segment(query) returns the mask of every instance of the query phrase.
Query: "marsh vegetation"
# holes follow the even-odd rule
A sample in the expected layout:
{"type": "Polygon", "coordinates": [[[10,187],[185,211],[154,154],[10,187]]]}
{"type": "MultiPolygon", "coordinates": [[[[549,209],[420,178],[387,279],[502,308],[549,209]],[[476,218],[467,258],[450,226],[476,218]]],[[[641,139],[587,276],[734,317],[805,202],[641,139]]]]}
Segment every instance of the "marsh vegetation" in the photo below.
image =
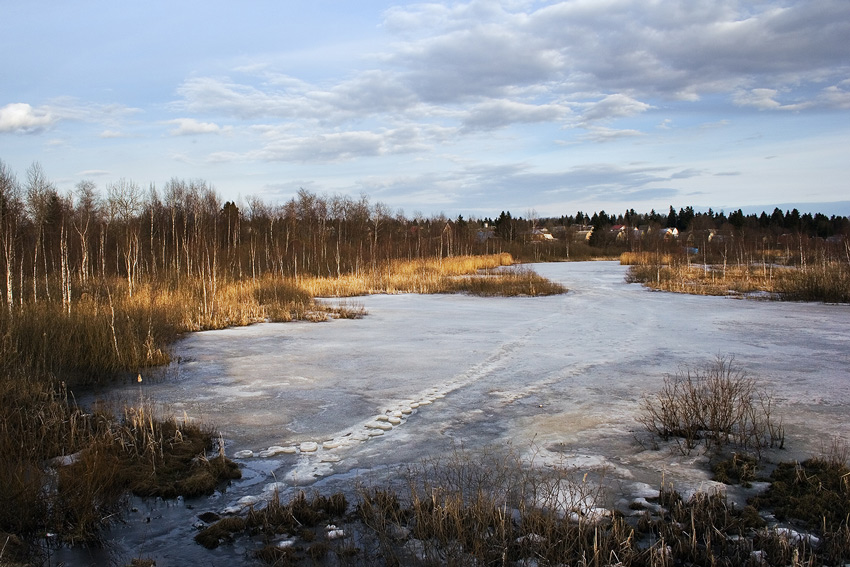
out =
{"type": "Polygon", "coordinates": [[[196,535],[197,542],[211,549],[244,537],[255,541],[254,556],[263,563],[274,566],[321,564],[348,565],[563,565],[659,567],[673,565],[839,565],[850,555],[850,532],[846,519],[850,511],[846,463],[817,458],[798,465],[781,463],[770,476],[771,487],[744,507],[731,502],[723,491],[697,492],[686,497],[664,482],[653,497],[635,499],[625,511],[609,506],[613,496],[594,479],[569,466],[537,466],[513,453],[501,451],[478,453],[459,451],[448,457],[411,464],[403,478],[377,486],[362,484],[357,490],[355,502],[349,503],[345,495],[296,492],[287,502],[276,493],[270,500],[237,516],[209,518],[209,525],[196,535]],[[795,528],[768,526],[764,516],[771,513],[794,524],[795,528]]]}
{"type": "MultiPolygon", "coordinates": [[[[247,204],[222,203],[213,188],[201,181],[170,180],[161,192],[124,180],[109,185],[101,198],[92,182],[81,182],[72,194],[62,195],[35,163],[22,184],[0,161],[0,427],[0,557],[4,561],[34,558],[32,543],[54,533],[56,541],[73,543],[97,540],[102,528],[119,517],[127,494],[169,497],[206,494],[239,474],[210,427],[185,415],[176,417],[139,395],[119,406],[79,407],[73,394],[84,386],[116,380],[134,380],[138,371],[168,363],[172,343],[184,333],[271,321],[316,321],[365,315],[357,302],[332,304],[315,298],[345,298],[378,293],[461,293],[485,296],[537,296],[563,293],[565,289],[527,269],[514,267],[515,259],[551,260],[608,256],[629,248],[640,254],[635,279],[675,281],[669,270],[683,265],[716,279],[740,271],[741,291],[760,277],[791,298],[845,301],[847,272],[840,241],[824,245],[800,238],[794,248],[761,247],[760,265],[744,233],[735,231],[715,267],[689,265],[693,256],[654,236],[620,240],[609,231],[607,214],[560,219],[563,237],[539,241],[538,228],[554,219],[517,219],[505,214],[494,220],[405,218],[365,199],[325,198],[303,191],[284,205],[271,206],[251,198],[247,204]],[[587,224],[595,225],[595,239],[576,241],[573,237],[587,224]]],[[[583,505],[564,503],[563,494],[587,496],[596,488],[572,478],[572,469],[553,469],[551,477],[515,459],[487,472],[463,456],[453,463],[415,470],[407,487],[375,487],[360,493],[355,520],[372,533],[372,548],[348,545],[337,555],[350,558],[370,550],[388,561],[524,562],[582,561],[586,563],[669,564],[668,543],[677,537],[652,522],[670,522],[662,513],[648,516],[641,529],[613,513],[587,519],[583,505]]],[[[746,450],[781,441],[769,399],[750,389],[747,403],[731,404],[740,421],[716,427],[700,416],[696,425],[682,427],[678,416],[660,412],[647,419],[662,436],[681,438],[690,450],[700,441],[732,439],[746,450]]],[[[218,534],[284,529],[278,519],[318,507],[323,522],[350,508],[305,495],[295,504],[274,503],[271,517],[225,519],[218,534]]],[[[659,395],[677,402],[680,386],[703,392],[687,375],[659,395]]],[[[682,545],[685,560],[697,562],[707,557],[706,545],[682,545]]],[[[299,558],[319,561],[335,544],[330,541],[299,558]]],[[[693,504],[709,511],[725,507],[712,497],[693,504]]],[[[276,561],[289,561],[289,553],[267,552],[276,561]]],[[[728,525],[709,523],[715,531],[728,525]]],[[[832,530],[840,541],[841,525],[832,530]]],[[[719,288],[735,286],[723,279],[719,288]]]]}

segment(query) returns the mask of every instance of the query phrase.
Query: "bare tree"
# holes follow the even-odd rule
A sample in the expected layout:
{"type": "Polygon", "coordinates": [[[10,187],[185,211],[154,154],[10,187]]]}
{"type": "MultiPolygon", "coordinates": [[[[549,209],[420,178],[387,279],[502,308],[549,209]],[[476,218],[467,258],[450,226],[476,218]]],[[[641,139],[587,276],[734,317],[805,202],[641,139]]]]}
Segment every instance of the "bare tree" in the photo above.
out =
{"type": "Polygon", "coordinates": [[[2,250],[4,263],[5,289],[6,303],[11,311],[14,301],[14,289],[13,274],[15,270],[17,230],[22,208],[20,187],[14,173],[0,159],[0,246],[2,250]]]}
{"type": "Polygon", "coordinates": [[[47,178],[39,162],[34,162],[27,171],[26,196],[26,207],[36,231],[33,252],[33,301],[38,300],[38,275],[39,253],[40,251],[44,267],[45,294],[50,300],[49,272],[44,240],[45,225],[48,221],[52,202],[58,197],[55,187],[47,178]]]}
{"type": "Polygon", "coordinates": [[[112,214],[123,226],[123,242],[119,242],[120,250],[117,255],[123,256],[129,293],[132,297],[139,263],[140,243],[139,239],[140,229],[139,222],[142,203],[142,189],[134,182],[121,178],[118,182],[107,185],[107,205],[112,214]]]}
{"type": "Polygon", "coordinates": [[[80,242],[80,263],[79,272],[80,278],[83,283],[87,282],[91,275],[90,244],[90,228],[97,221],[101,208],[100,196],[97,192],[95,182],[88,180],[82,180],[76,185],[75,192],[76,198],[73,225],[80,242]]]}

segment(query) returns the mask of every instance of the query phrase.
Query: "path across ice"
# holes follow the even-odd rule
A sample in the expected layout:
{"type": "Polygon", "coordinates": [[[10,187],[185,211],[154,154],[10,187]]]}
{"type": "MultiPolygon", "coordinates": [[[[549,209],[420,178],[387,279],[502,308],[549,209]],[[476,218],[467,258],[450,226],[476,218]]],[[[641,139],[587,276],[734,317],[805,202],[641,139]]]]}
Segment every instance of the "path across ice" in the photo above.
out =
{"type": "MultiPolygon", "coordinates": [[[[373,438],[383,436],[406,424],[411,417],[457,390],[470,385],[498,371],[506,365],[512,353],[536,333],[541,331],[548,324],[542,320],[521,336],[502,344],[495,352],[482,362],[471,367],[451,380],[439,386],[428,388],[407,399],[390,402],[383,412],[359,422],[321,441],[302,441],[299,445],[275,446],[256,452],[249,450],[238,450],[233,457],[239,459],[268,458],[283,454],[297,454],[298,460],[285,475],[284,480],[291,486],[309,484],[334,473],[334,465],[343,461],[348,451],[373,438]]],[[[240,501],[225,510],[231,512],[256,503],[256,501],[240,501]]]]}
{"type": "MultiPolygon", "coordinates": [[[[520,336],[502,344],[485,360],[440,386],[430,387],[407,399],[390,402],[389,407],[374,417],[361,421],[323,441],[320,445],[323,450],[343,449],[367,441],[373,437],[380,436],[404,424],[412,414],[458,390],[494,373],[505,366],[511,355],[534,335],[547,327],[548,320],[539,321],[520,336]]],[[[261,451],[241,450],[233,454],[236,459],[245,459],[255,457],[267,458],[282,453],[298,453],[303,458],[306,452],[312,453],[316,450],[305,451],[302,442],[301,447],[291,446],[287,447],[273,446],[261,451]]],[[[301,471],[294,471],[299,479],[305,479],[301,471]]]]}

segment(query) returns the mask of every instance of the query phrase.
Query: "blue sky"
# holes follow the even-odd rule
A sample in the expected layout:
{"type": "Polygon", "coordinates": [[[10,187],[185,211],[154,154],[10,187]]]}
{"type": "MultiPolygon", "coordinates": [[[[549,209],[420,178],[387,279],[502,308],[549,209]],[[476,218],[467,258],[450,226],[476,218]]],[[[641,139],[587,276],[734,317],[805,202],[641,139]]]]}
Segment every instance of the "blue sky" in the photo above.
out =
{"type": "Polygon", "coordinates": [[[30,164],[37,160],[61,191],[71,191],[80,180],[93,180],[101,190],[122,178],[160,187],[172,177],[207,180],[226,201],[257,196],[269,202],[284,202],[302,187],[318,194],[364,195],[406,214],[488,217],[507,209],[519,215],[557,216],[581,211],[667,210],[668,206],[722,209],[802,204],[814,212],[850,214],[850,3],[846,0],[688,0],[469,1],[447,3],[315,2],[0,2],[0,158],[23,179],[30,164]]]}

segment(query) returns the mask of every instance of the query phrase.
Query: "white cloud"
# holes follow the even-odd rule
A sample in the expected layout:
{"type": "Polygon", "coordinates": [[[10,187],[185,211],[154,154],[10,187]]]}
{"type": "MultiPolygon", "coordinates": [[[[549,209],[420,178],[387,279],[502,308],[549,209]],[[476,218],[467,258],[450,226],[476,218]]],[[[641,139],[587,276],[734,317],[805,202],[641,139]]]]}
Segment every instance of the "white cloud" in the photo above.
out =
{"type": "Polygon", "coordinates": [[[401,128],[385,131],[355,131],[324,133],[308,136],[296,136],[282,138],[269,143],[252,157],[268,161],[313,162],[328,162],[349,160],[356,158],[427,150],[428,146],[422,138],[419,131],[413,128],[401,128]]]}
{"type": "Polygon", "coordinates": [[[848,81],[844,81],[839,85],[835,85],[825,88],[822,92],[819,98],[828,107],[842,109],[850,109],[850,91],[843,87],[849,86],[848,81]]]}
{"type": "Polygon", "coordinates": [[[229,130],[229,128],[223,128],[214,123],[208,122],[201,122],[191,118],[180,118],[166,121],[166,123],[178,126],[171,130],[170,134],[175,136],[220,133],[229,130]]]}
{"type": "Polygon", "coordinates": [[[768,88],[794,87],[833,76],[846,78],[850,63],[850,4],[842,0],[823,0],[819,2],[786,2],[780,7],[767,2],[742,4],[734,0],[698,2],[623,0],[554,2],[534,10],[524,3],[515,9],[477,1],[445,7],[431,4],[389,10],[384,21],[389,29],[404,34],[393,62],[407,69],[421,96],[438,101],[479,94],[492,96],[507,85],[546,84],[554,91],[575,95],[581,92],[626,93],[637,98],[659,96],[673,100],[698,100],[701,95],[752,87],[753,80],[768,88]]]}
{"type": "Polygon", "coordinates": [[[587,133],[581,136],[581,140],[595,142],[608,142],[623,138],[635,137],[644,135],[641,131],[633,129],[614,129],[601,126],[590,125],[586,127],[587,133]]]}
{"type": "Polygon", "coordinates": [[[607,122],[619,118],[635,116],[644,112],[652,108],[649,104],[645,103],[623,94],[618,93],[605,96],[604,98],[597,102],[587,105],[582,115],[582,123],[589,123],[602,121],[607,122]]]}
{"type": "Polygon", "coordinates": [[[54,124],[58,119],[46,109],[36,109],[26,103],[12,103],[0,108],[0,132],[7,132],[28,133],[40,131],[54,124]]]}
{"type": "MultiPolygon", "coordinates": [[[[658,132],[671,124],[668,117],[643,130],[617,123],[663,107],[669,102],[698,105],[703,98],[740,109],[804,111],[815,106],[845,108],[850,104],[850,95],[842,82],[850,73],[850,23],[850,5],[842,0],[823,0],[817,4],[789,0],[781,7],[765,2],[743,5],[735,0],[684,3],[672,0],[575,0],[546,3],[475,0],[453,4],[425,3],[392,7],[384,14],[383,29],[394,34],[396,41],[363,61],[364,68],[352,69],[347,76],[310,81],[282,71],[273,58],[239,63],[232,77],[204,76],[189,78],[178,89],[179,99],[170,106],[187,117],[174,121],[173,135],[221,132],[221,121],[247,121],[245,132],[255,136],[255,148],[237,154],[257,159],[332,160],[432,149],[440,143],[454,143],[465,136],[521,124],[559,124],[586,130],[578,141],[604,142],[658,132]],[[417,132],[416,144],[391,141],[388,132],[417,132]],[[190,117],[199,114],[216,119],[207,123],[190,117]],[[352,149],[339,146],[341,140],[351,141],[352,149]],[[294,143],[312,149],[303,152],[294,143]]],[[[234,159],[235,152],[217,152],[212,159],[234,159]]]]}
{"type": "Polygon", "coordinates": [[[777,89],[761,88],[737,91],[733,95],[733,100],[737,105],[754,107],[760,110],[801,110],[812,106],[814,102],[808,102],[793,104],[783,104],[777,100],[781,93],[777,89]]]}

